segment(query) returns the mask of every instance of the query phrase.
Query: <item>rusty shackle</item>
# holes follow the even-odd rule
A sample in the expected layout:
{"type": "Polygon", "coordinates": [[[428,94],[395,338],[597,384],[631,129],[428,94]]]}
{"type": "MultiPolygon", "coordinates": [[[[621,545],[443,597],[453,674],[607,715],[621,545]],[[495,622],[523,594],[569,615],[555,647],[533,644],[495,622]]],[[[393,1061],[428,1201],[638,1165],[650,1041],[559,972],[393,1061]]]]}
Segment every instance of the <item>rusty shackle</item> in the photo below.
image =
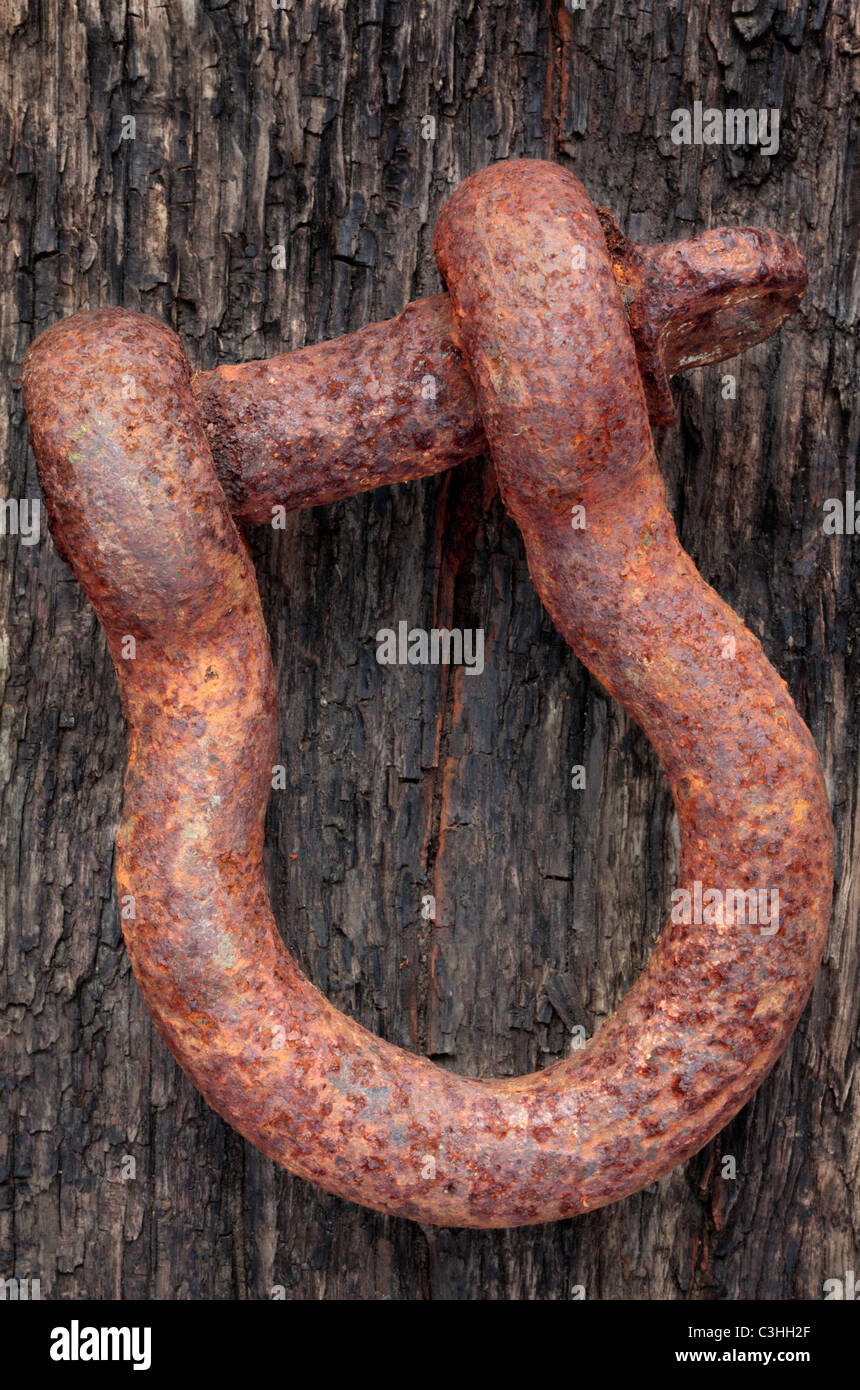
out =
{"type": "Polygon", "coordinates": [[[53,535],[96,609],[116,667],[131,742],[117,852],[117,885],[136,910],[122,925],[135,973],[154,1019],[177,1060],[216,1111],[268,1155],[327,1190],[382,1211],[440,1225],[500,1228],[565,1218],[632,1194],[699,1150],[745,1104],[783,1050],[808,996],[824,945],[832,892],[832,832],[821,768],[811,737],[757,641],[700,576],[676,538],[648,426],[671,418],[670,373],[731,355],[774,330],[797,305],[807,282],[802,258],[784,238],[747,229],[724,230],[662,248],[631,245],[570,174],[545,161],[498,163],[466,180],[442,209],[433,245],[449,294],[410,306],[397,320],[282,357],[192,376],[177,336],[160,321],[116,308],[76,314],[45,331],[28,350],[21,376],[39,474],[53,535]],[[584,1049],[532,1076],[491,1082],[455,1075],[379,1039],[333,1008],[302,974],[280,941],[262,876],[263,823],[276,747],[276,701],[271,657],[253,569],[232,516],[269,521],[274,504],[297,508],[441,469],[490,448],[504,502],[521,529],[536,590],[568,644],[648,735],[668,776],[681,828],[680,896],[706,910],[672,914],[645,972],[584,1049]],[[778,894],[778,922],[756,926],[741,909],[762,890],[778,894]]]}

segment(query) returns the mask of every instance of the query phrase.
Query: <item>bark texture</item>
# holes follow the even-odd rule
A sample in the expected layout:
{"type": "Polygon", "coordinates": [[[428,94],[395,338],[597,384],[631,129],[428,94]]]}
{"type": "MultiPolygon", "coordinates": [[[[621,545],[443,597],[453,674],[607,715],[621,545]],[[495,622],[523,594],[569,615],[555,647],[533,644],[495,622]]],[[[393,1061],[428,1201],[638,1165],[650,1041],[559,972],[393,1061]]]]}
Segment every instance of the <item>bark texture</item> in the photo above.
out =
{"type": "MultiPolygon", "coordinates": [[[[680,537],[704,576],[747,622],[786,681],[823,757],[837,832],[835,920],[812,1000],[787,1052],[750,1104],[703,1153],[644,1192],[578,1221],[507,1232],[437,1231],[369,1213],[293,1179],[231,1133],[187,1082],[148,1020],[123,947],[112,865],[126,743],[114,672],[94,614],[49,541],[2,536],[1,874],[0,1277],[40,1278],[43,1297],[290,1298],[810,1298],[860,1264],[860,808],[858,804],[858,537],[824,534],[822,503],[856,488],[859,167],[856,135],[860,15],[850,0],[599,0],[583,6],[427,0],[424,4],[186,0],[174,5],[3,0],[0,356],[4,372],[0,496],[38,496],[16,377],[23,352],[37,331],[79,308],[117,303],[162,317],[180,332],[193,368],[270,355],[357,328],[440,288],[429,240],[441,202],[469,172],[513,154],[552,158],[572,169],[636,241],[670,240],[722,222],[772,227],[796,239],[809,262],[810,290],[799,314],[769,343],[675,384],[681,425],[656,437],[680,537]],[[714,108],[780,108],[779,151],[672,144],[670,112],[698,100],[714,108]]],[[[284,790],[272,792],[268,839],[272,901],[288,947],[331,1001],[383,1036],[465,1074],[515,1075],[568,1055],[577,1026],[593,1033],[639,973],[662,927],[676,870],[675,821],[666,783],[647,741],[582,669],[542,610],[486,461],[289,518],[286,529],[249,531],[278,673],[284,790]],[[377,665],[375,633],[405,618],[411,625],[486,629],[485,673],[377,665]],[[586,767],[586,788],[572,788],[572,766],[586,767]]]]}

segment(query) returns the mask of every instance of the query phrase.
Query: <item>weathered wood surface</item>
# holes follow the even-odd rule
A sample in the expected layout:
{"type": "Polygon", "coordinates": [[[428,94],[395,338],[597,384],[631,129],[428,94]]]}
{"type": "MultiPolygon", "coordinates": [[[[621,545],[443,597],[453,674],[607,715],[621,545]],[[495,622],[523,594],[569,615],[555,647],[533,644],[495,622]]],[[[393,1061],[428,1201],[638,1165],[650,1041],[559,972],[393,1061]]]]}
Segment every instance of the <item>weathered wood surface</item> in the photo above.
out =
{"type": "MultiPolygon", "coordinates": [[[[585,6],[428,0],[422,4],[184,0],[176,5],[4,0],[0,114],[5,169],[0,204],[3,363],[10,385],[2,438],[2,496],[38,495],[15,376],[28,341],[57,317],[96,304],[122,304],[164,317],[179,330],[195,367],[269,354],[353,329],[439,287],[429,242],[440,203],[465,175],[495,159],[522,154],[559,159],[637,239],[670,239],[725,222],[769,226],[794,236],[809,259],[811,290],[799,316],[774,339],[731,364],[698,372],[679,385],[680,426],[657,440],[681,537],[705,576],[744,617],[786,679],[823,755],[837,828],[837,888],[832,936],[812,1002],[786,1054],[751,1104],[698,1158],[647,1191],[581,1220],[513,1232],[432,1231],[363,1211],[290,1178],[225,1128],[183,1077],[147,1018],[121,942],[112,861],[126,745],[115,680],[93,613],[48,540],[29,547],[10,534],[2,545],[2,1063],[0,1137],[0,1276],[40,1277],[47,1297],[263,1298],[280,1284],[291,1298],[567,1298],[581,1285],[589,1298],[821,1298],[823,1280],[860,1268],[858,663],[857,538],[823,535],[822,501],[854,487],[858,435],[856,114],[860,16],[850,0],[585,1],[585,6]],[[694,102],[781,110],[779,154],[671,144],[670,111],[694,102]],[[737,379],[736,399],[722,398],[726,371],[737,379]],[[737,1178],[722,1178],[723,1157],[735,1156],[737,1178]]],[[[542,612],[486,463],[456,473],[291,517],[286,531],[251,533],[279,678],[285,791],[273,794],[268,838],[274,906],[288,944],[330,999],[384,1036],[462,1072],[510,1075],[548,1064],[569,1050],[573,1026],[599,1027],[646,960],[666,913],[676,860],[673,807],[648,743],[578,665],[542,612]],[[489,656],[484,676],[376,664],[374,633],[402,618],[417,626],[485,627],[489,656]],[[587,789],[571,789],[572,765],[587,766],[587,789]],[[427,893],[438,901],[435,924],[420,914],[427,893]]]]}

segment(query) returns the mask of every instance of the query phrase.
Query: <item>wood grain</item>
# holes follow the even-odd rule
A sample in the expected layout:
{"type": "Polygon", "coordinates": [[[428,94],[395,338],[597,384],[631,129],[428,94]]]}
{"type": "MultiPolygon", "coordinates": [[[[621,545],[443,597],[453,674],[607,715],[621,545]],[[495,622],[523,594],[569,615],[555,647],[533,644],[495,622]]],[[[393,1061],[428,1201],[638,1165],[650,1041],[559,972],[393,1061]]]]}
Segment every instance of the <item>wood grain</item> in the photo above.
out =
{"type": "MultiPolygon", "coordinates": [[[[676,385],[682,424],[657,438],[679,534],[703,574],[760,638],[813,732],[825,765],[838,834],[833,933],[811,1003],[783,1060],[739,1118],[700,1156],[644,1193],[580,1221],[511,1232],[430,1231],[331,1199],[274,1167],[214,1118],[155,1035],[124,956],[112,872],[126,742],[114,677],[95,617],[50,543],[2,537],[2,1043],[0,1147],[0,1276],[40,1277],[47,1297],[268,1298],[276,1285],[290,1298],[567,1298],[581,1285],[589,1298],[813,1298],[860,1259],[860,1025],[857,537],[823,535],[822,502],[856,486],[858,162],[849,124],[858,99],[859,17],[847,3],[664,4],[609,0],[569,13],[562,4],[288,2],[141,4],[7,0],[0,67],[2,148],[0,350],[9,410],[0,414],[4,497],[37,496],[16,371],[34,333],[77,308],[118,303],[160,316],[177,328],[195,369],[286,350],[358,327],[440,288],[429,241],[440,204],[467,173],[512,154],[554,158],[574,171],[636,240],[667,240],[727,221],[775,228],[797,240],[810,266],[810,292],[799,315],[768,343],[676,385]],[[699,99],[716,106],[781,107],[779,154],[671,144],[670,111],[699,99]],[[736,376],[737,398],[722,399],[725,374],[736,376]],[[737,1179],[720,1177],[726,1155],[737,1159],[737,1179]],[[136,1159],[136,1178],[122,1180],[123,1155],[136,1159]]],[[[475,462],[452,474],[290,517],[285,531],[250,531],[277,667],[286,791],[273,793],[267,842],[274,907],[289,947],[332,1001],[384,1036],[464,1073],[513,1075],[563,1056],[577,1024],[594,1031],[647,960],[669,901],[677,853],[669,792],[647,742],[579,666],[541,609],[488,465],[475,462]],[[402,617],[417,626],[485,627],[489,656],[484,676],[376,664],[374,634],[402,617]],[[570,788],[572,765],[587,766],[587,789],[570,788]],[[421,918],[426,893],[437,897],[436,923],[421,918]]]]}

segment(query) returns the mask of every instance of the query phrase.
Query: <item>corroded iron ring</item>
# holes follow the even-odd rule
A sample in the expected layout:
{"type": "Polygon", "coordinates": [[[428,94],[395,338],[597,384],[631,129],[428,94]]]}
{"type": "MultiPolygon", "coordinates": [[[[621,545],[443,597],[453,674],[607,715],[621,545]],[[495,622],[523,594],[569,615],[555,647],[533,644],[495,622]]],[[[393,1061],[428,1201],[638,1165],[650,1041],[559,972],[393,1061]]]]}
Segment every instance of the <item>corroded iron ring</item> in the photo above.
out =
{"type": "MultiPolygon", "coordinates": [[[[832,885],[832,833],[820,765],[810,736],[756,639],[703,581],[679,544],[666,507],[647,416],[666,409],[664,372],[684,364],[724,356],[694,328],[717,314],[730,352],[778,324],[802,293],[802,262],[782,240],[739,231],[722,279],[703,268],[702,249],[675,257],[675,298],[656,295],[652,259],[622,247],[574,177],[549,164],[515,160],[469,178],[442,210],[434,246],[451,297],[423,310],[421,355],[439,351],[462,409],[475,411],[464,434],[450,413],[442,431],[450,452],[490,445],[505,503],[521,528],[536,589],[570,646],[647,733],[667,770],[681,826],[680,890],[694,909],[669,921],[646,971],[585,1049],[531,1077],[491,1082],[458,1076],[380,1040],[334,1009],[301,973],[281,944],[262,877],[263,823],[277,738],[273,669],[253,570],[230,511],[239,512],[249,443],[224,407],[245,367],[194,380],[176,335],[159,321],[118,309],[76,315],[47,330],[28,352],[22,377],[36,460],[54,535],[95,607],[116,666],[131,741],[117,856],[118,891],[135,906],[122,925],[137,978],[156,1023],[177,1059],[214,1109],[269,1156],[326,1189],[380,1210],[444,1226],[513,1226],[568,1217],[633,1193],[699,1149],[746,1102],[781,1052],[805,1004],[825,941],[832,885]],[[766,923],[738,921],[738,906],[769,892],[766,923]],[[750,246],[759,247],[749,273],[738,268],[750,246]]],[[[401,445],[387,473],[332,463],[319,487],[349,491],[429,470],[417,461],[434,447],[413,437],[397,403],[401,445]]],[[[263,512],[279,488],[262,436],[247,512],[263,512]]],[[[389,327],[389,346],[418,333],[416,315],[389,327]]],[[[314,478],[304,477],[300,501],[314,501],[314,478]]],[[[249,410],[251,446],[261,417],[249,410]]]]}

